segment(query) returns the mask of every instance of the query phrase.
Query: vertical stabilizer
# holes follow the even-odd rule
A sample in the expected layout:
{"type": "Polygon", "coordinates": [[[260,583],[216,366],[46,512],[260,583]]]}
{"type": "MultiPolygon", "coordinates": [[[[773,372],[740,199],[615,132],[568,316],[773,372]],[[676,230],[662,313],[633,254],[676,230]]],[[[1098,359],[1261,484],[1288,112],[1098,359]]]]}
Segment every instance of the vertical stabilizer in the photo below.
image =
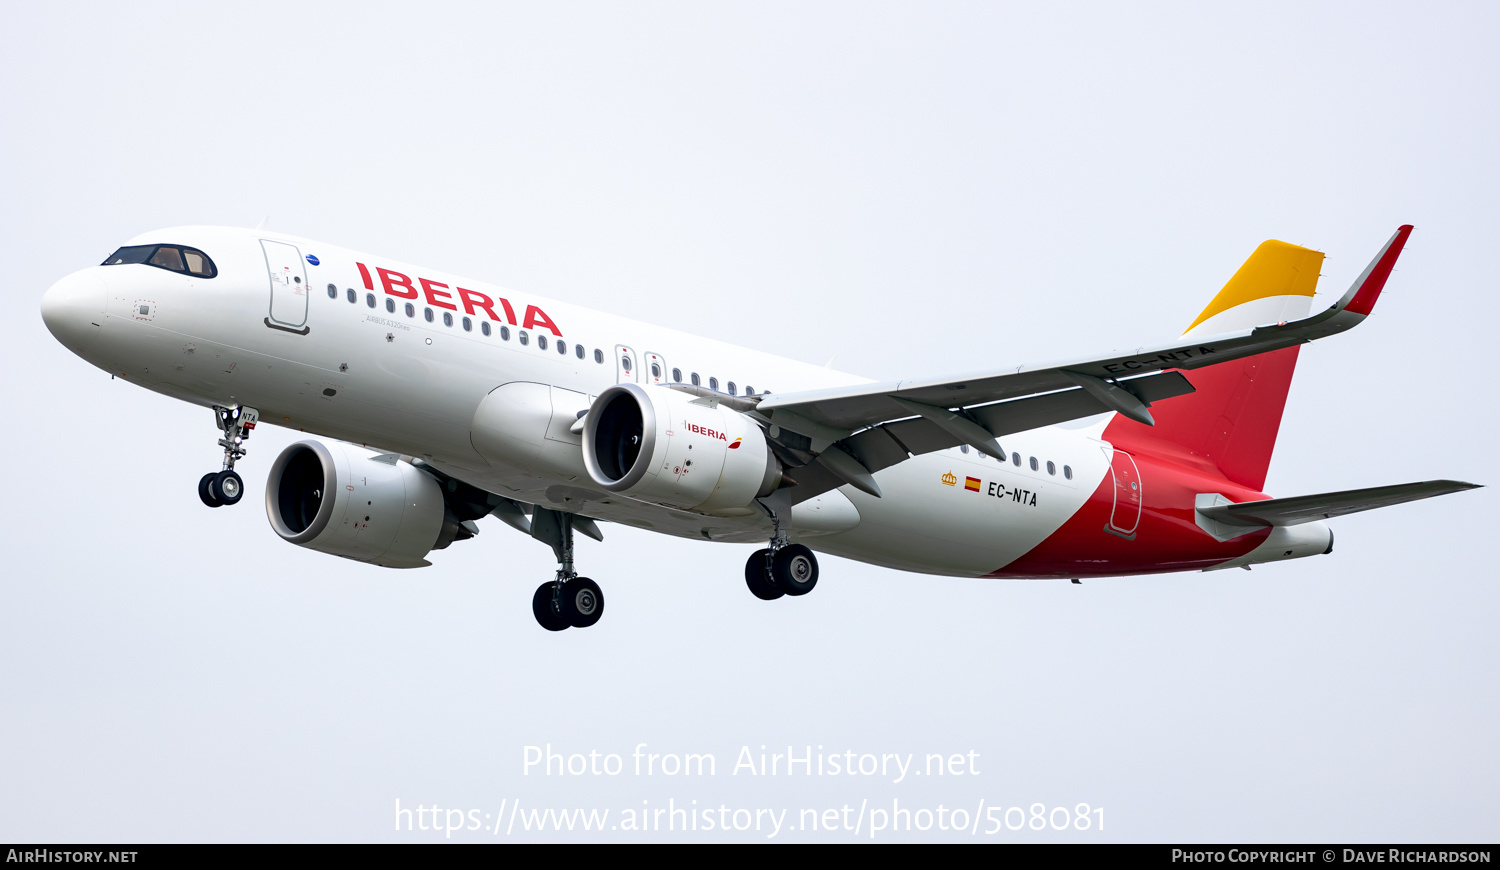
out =
{"type": "MultiPolygon", "coordinates": [[[[1263,487],[1298,355],[1297,346],[1186,372],[1197,392],[1153,406],[1154,428],[1117,418],[1106,437],[1123,445],[1165,454],[1186,454],[1190,462],[1211,464],[1228,480],[1260,491],[1263,487]]],[[[1272,240],[1262,243],[1184,333],[1207,336],[1300,319],[1308,316],[1324,256],[1321,252],[1272,240]]]]}

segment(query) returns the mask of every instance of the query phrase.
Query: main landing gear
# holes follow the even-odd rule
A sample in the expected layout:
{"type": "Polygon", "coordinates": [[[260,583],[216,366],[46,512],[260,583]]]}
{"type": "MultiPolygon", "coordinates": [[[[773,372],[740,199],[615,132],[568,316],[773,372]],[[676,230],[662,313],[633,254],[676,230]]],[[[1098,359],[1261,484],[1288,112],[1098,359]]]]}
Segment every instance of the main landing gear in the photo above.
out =
{"type": "Polygon", "coordinates": [[[598,584],[591,579],[578,576],[574,569],[573,528],[573,515],[537,506],[531,519],[531,535],[552,545],[560,565],[553,580],[538,587],[533,596],[533,613],[538,623],[547,631],[560,631],[571,627],[586,628],[598,622],[604,610],[604,597],[598,584]]]}
{"type": "Polygon", "coordinates": [[[759,550],[751,555],[745,566],[745,579],[750,592],[762,600],[774,600],[785,595],[800,596],[812,591],[818,581],[818,565],[814,553],[804,545],[790,543],[780,528],[779,518],[773,512],[774,533],[768,548],[759,550]]]}
{"type": "Polygon", "coordinates": [[[216,472],[210,472],[202,477],[198,485],[199,496],[205,505],[212,508],[235,504],[242,498],[244,485],[242,479],[234,470],[235,461],[248,452],[242,445],[258,422],[258,410],[242,406],[227,407],[215,405],[216,422],[223,435],[217,443],[224,448],[223,470],[216,472]]]}

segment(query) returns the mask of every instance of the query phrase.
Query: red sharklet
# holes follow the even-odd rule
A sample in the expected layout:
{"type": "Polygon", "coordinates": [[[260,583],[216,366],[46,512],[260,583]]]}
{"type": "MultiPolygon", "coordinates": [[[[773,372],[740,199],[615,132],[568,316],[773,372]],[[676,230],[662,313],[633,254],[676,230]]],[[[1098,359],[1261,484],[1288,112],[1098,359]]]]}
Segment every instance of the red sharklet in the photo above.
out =
{"type": "Polygon", "coordinates": [[[1345,310],[1360,315],[1368,315],[1372,310],[1409,236],[1413,229],[1413,225],[1402,225],[1368,274],[1358,291],[1345,310]]]}

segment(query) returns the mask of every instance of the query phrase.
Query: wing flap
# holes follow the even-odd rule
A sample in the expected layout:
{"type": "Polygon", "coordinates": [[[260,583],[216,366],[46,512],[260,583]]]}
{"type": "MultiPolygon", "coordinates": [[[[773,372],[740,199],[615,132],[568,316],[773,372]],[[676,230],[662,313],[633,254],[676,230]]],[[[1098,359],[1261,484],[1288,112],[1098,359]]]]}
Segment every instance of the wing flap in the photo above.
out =
{"type": "Polygon", "coordinates": [[[1256,528],[1271,526],[1288,526],[1365,511],[1477,488],[1478,484],[1448,480],[1437,480],[1361,489],[1198,508],[1198,512],[1208,519],[1227,525],[1256,528]]]}

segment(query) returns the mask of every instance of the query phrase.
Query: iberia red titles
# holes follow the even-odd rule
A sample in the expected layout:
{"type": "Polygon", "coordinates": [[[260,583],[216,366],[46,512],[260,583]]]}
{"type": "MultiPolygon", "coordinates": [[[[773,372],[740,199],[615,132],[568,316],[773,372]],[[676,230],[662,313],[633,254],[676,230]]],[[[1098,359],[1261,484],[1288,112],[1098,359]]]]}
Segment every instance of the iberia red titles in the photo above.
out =
{"type": "MultiPolygon", "coordinates": [[[[503,297],[492,298],[484,293],[420,277],[415,281],[407,275],[377,266],[375,272],[386,295],[409,300],[423,299],[427,305],[457,312],[461,303],[464,314],[478,317],[481,310],[490,320],[528,329],[546,329],[559,339],[563,335],[549,316],[537,306],[528,304],[519,324],[512,303],[503,297]],[[495,313],[496,304],[500,307],[503,317],[495,313]]],[[[368,267],[360,262],[355,262],[366,289],[373,291],[376,283],[368,267]]]]}

